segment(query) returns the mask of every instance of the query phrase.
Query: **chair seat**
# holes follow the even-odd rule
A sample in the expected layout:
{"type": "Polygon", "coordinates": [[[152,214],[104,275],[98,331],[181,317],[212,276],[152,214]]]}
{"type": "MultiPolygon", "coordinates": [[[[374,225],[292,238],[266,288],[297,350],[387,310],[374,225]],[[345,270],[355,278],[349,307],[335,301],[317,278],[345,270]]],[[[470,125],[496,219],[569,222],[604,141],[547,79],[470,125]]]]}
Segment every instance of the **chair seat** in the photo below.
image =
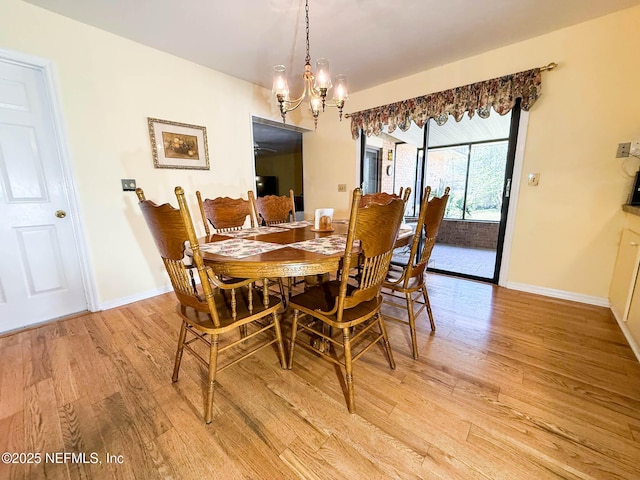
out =
{"type": "MultiPolygon", "coordinates": [[[[318,314],[317,310],[326,311],[332,310],[335,304],[335,301],[339,294],[340,281],[334,279],[333,281],[325,282],[291,298],[290,303],[292,309],[300,311],[304,313],[313,313],[317,316],[318,314]]],[[[362,303],[352,308],[343,310],[342,321],[339,322],[336,315],[322,315],[323,320],[335,327],[340,328],[348,327],[352,321],[362,321],[363,317],[368,318],[377,312],[382,301],[381,297],[378,297],[362,303]]],[[[357,287],[348,284],[347,289],[347,295],[350,295],[357,287]]]]}
{"type": "Polygon", "coordinates": [[[402,267],[392,266],[389,270],[383,284],[383,288],[400,291],[414,291],[419,289],[424,283],[424,279],[417,275],[410,278],[405,288],[404,281],[398,282],[402,277],[404,270],[402,267]]]}
{"type": "Polygon", "coordinates": [[[268,307],[264,306],[262,294],[256,289],[252,294],[252,308],[249,312],[247,287],[235,288],[236,312],[236,319],[233,318],[231,305],[232,297],[231,290],[216,290],[213,295],[220,324],[219,328],[214,325],[210,316],[207,312],[194,308],[188,308],[183,312],[178,304],[178,313],[190,324],[199,331],[212,334],[220,334],[252,322],[278,309],[281,304],[280,297],[273,295],[268,296],[268,307]]]}

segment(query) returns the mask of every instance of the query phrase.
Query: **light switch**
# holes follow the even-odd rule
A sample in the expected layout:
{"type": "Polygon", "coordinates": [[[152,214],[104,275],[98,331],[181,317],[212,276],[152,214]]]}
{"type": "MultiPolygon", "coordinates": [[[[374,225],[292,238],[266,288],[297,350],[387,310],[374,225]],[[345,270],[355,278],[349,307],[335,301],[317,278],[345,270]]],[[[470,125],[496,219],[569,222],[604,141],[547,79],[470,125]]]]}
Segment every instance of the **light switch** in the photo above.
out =
{"type": "Polygon", "coordinates": [[[538,186],[540,174],[538,173],[530,173],[528,176],[528,185],[531,186],[538,186]]]}
{"type": "Polygon", "coordinates": [[[122,189],[124,191],[135,191],[136,189],[136,183],[135,179],[121,179],[122,189]]]}

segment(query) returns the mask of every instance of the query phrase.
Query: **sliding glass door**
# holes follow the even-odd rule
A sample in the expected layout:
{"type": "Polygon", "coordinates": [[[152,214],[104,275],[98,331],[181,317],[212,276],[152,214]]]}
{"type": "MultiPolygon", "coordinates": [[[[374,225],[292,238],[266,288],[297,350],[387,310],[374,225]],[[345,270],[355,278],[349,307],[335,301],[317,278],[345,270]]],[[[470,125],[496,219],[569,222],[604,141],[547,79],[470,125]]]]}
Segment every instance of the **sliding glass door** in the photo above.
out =
{"type": "MultiPolygon", "coordinates": [[[[464,117],[459,123],[451,118],[443,125],[439,126],[432,120],[421,130],[413,124],[407,132],[394,131],[368,141],[382,147],[382,171],[389,171],[392,178],[382,182],[382,191],[397,192],[400,187],[411,186],[414,193],[405,213],[405,222],[410,223],[417,217],[424,186],[430,186],[432,195],[441,196],[447,186],[451,188],[448,206],[428,268],[434,271],[497,283],[504,236],[519,114],[519,108],[514,108],[511,113],[501,116],[493,112],[488,119],[464,117]]],[[[397,251],[393,261],[401,263],[406,255],[397,251]]]]}

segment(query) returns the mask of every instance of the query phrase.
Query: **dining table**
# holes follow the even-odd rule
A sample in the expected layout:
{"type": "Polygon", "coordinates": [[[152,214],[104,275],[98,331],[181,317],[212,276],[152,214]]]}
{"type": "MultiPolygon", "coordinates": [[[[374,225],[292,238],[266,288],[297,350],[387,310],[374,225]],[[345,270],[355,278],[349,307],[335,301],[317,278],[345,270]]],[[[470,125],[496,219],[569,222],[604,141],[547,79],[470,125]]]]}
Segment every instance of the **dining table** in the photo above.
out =
{"type": "MultiPolygon", "coordinates": [[[[333,220],[331,231],[315,231],[313,222],[303,220],[264,227],[246,228],[229,232],[213,234],[199,238],[200,248],[204,262],[217,274],[238,278],[303,277],[324,274],[338,271],[344,253],[348,228],[348,220],[333,220]]],[[[396,248],[407,245],[412,237],[412,230],[401,227],[396,243],[396,248]]]]}

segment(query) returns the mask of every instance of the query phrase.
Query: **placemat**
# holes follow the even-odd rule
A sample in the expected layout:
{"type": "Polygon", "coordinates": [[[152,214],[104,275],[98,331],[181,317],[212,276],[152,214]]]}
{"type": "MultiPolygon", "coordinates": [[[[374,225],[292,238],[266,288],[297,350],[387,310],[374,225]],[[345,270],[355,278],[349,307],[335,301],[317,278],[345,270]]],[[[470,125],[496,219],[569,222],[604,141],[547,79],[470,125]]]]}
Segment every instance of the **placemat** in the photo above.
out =
{"type": "Polygon", "coordinates": [[[243,258],[281,248],[285,245],[273,243],[237,238],[211,243],[200,244],[200,249],[206,252],[236,258],[243,258]]]}
{"type": "Polygon", "coordinates": [[[256,227],[252,228],[247,228],[239,230],[218,233],[221,235],[228,236],[234,238],[245,238],[250,236],[254,236],[272,233],[284,232],[287,229],[276,227],[256,227]]]}
{"type": "Polygon", "coordinates": [[[300,221],[290,222],[278,224],[277,223],[278,227],[288,228],[290,229],[301,228],[314,225],[313,224],[313,223],[309,221],[304,220],[300,221]]]}
{"type": "Polygon", "coordinates": [[[344,252],[346,243],[346,235],[331,235],[323,237],[299,242],[287,245],[290,247],[312,252],[328,255],[344,252]]]}

